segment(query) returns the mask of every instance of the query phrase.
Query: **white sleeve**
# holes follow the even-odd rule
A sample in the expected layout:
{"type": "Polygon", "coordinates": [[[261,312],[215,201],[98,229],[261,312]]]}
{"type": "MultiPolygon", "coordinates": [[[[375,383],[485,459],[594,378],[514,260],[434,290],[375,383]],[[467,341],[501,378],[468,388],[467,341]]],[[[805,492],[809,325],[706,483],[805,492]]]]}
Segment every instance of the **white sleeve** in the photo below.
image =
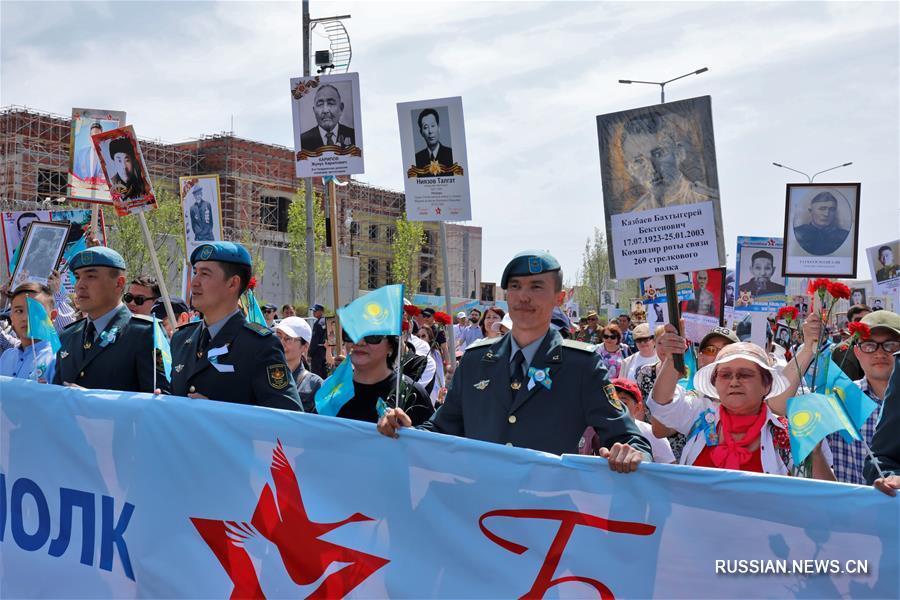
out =
{"type": "Polygon", "coordinates": [[[712,404],[710,400],[702,396],[698,396],[693,393],[687,393],[681,385],[676,385],[675,394],[671,402],[665,405],[660,405],[653,400],[652,394],[646,400],[646,405],[652,416],[666,426],[674,429],[683,434],[687,435],[698,416],[712,404]]]}
{"type": "Polygon", "coordinates": [[[424,387],[428,385],[434,377],[436,370],[436,365],[434,359],[428,354],[426,363],[426,367],[421,376],[417,382],[424,387]]]}
{"type": "Polygon", "coordinates": [[[651,447],[653,462],[656,463],[671,464],[676,462],[670,443],[665,437],[661,439],[654,436],[652,432],[652,426],[644,421],[635,421],[644,436],[649,442],[651,447]]]}

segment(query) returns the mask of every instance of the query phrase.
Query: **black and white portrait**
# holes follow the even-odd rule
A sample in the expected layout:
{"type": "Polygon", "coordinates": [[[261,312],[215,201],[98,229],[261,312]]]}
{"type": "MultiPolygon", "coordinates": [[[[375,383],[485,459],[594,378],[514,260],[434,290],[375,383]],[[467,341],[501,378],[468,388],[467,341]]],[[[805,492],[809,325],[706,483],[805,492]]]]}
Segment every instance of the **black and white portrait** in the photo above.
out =
{"type": "Polygon", "coordinates": [[[808,276],[855,277],[860,184],[788,184],[786,197],[784,273],[789,276],[808,276]]]}
{"type": "Polygon", "coordinates": [[[45,284],[62,257],[69,231],[69,224],[42,222],[36,221],[31,223],[25,235],[20,254],[12,279],[10,289],[14,289],[23,283],[34,282],[45,284]]]}

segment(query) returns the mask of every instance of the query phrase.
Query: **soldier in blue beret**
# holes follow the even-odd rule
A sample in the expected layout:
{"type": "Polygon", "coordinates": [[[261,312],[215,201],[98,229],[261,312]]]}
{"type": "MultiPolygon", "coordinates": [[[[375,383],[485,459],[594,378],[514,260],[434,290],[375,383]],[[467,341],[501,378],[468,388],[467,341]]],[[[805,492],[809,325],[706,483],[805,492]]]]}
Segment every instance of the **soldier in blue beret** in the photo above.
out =
{"type": "MultiPolygon", "coordinates": [[[[506,290],[513,330],[499,338],[486,338],[470,345],[461,360],[444,403],[421,428],[448,434],[558,454],[577,452],[579,443],[587,427],[594,427],[601,440],[600,456],[608,458],[611,469],[621,472],[633,472],[642,460],[650,461],[650,447],[621,402],[593,345],[563,339],[556,328],[551,327],[553,311],[563,300],[561,266],[554,257],[544,251],[528,251],[517,254],[506,267],[501,278],[501,287],[506,290]]],[[[378,428],[381,433],[395,438],[400,427],[411,425],[408,417],[401,409],[391,408],[379,421],[378,428]]]]}
{"type": "Polygon", "coordinates": [[[154,358],[152,319],[145,316],[132,314],[121,300],[126,286],[126,262],[114,249],[100,246],[87,249],[75,255],[69,263],[69,268],[76,278],[75,292],[77,307],[87,317],[71,324],[62,332],[60,349],[57,354],[56,368],[53,383],[86,388],[141,392],[153,392],[154,369],[156,369],[156,388],[163,392],[169,392],[169,383],[163,370],[154,358]]]}
{"type": "Polygon", "coordinates": [[[177,329],[171,340],[172,366],[172,392],[176,395],[292,410],[302,410],[297,390],[280,342],[270,329],[247,321],[239,308],[239,298],[248,286],[252,271],[251,257],[243,246],[230,242],[211,242],[197,247],[189,257],[193,268],[191,288],[193,306],[204,314],[204,320],[184,324],[177,329]]]}

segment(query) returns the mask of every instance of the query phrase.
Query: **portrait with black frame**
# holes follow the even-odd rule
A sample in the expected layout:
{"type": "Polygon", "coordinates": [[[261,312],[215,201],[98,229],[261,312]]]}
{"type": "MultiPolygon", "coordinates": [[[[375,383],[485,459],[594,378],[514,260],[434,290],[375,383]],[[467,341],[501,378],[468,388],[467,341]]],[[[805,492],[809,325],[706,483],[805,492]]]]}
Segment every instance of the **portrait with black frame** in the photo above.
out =
{"type": "Polygon", "coordinates": [[[782,271],[785,276],[809,277],[856,278],[860,198],[861,183],[829,183],[821,184],[807,183],[803,184],[787,184],[784,229],[784,251],[782,259],[782,271]]]}
{"type": "Polygon", "coordinates": [[[17,262],[11,277],[10,290],[16,289],[19,285],[29,282],[35,282],[46,285],[51,274],[57,268],[64,253],[70,227],[68,223],[34,221],[29,224],[25,234],[17,262]]]}

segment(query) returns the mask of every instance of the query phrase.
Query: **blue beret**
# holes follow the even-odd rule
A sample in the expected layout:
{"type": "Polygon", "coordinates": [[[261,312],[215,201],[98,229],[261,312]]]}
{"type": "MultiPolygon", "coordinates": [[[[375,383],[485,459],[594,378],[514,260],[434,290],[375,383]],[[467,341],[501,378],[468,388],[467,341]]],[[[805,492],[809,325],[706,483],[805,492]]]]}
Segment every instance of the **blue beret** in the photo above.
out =
{"type": "Polygon", "coordinates": [[[111,248],[100,246],[89,248],[78,253],[73,257],[69,263],[69,270],[73,272],[80,268],[89,267],[110,267],[123,270],[126,270],[126,263],[120,254],[111,248]]]}
{"type": "Polygon", "coordinates": [[[501,279],[501,289],[507,289],[508,281],[510,277],[535,275],[548,272],[561,271],[561,267],[558,261],[546,251],[534,250],[527,250],[519,253],[508,263],[503,272],[501,279]]]}
{"type": "Polygon", "coordinates": [[[214,261],[238,264],[252,267],[252,261],[249,253],[242,245],[231,242],[224,242],[219,241],[204,244],[196,248],[192,253],[190,259],[191,266],[200,261],[214,261]]]}

